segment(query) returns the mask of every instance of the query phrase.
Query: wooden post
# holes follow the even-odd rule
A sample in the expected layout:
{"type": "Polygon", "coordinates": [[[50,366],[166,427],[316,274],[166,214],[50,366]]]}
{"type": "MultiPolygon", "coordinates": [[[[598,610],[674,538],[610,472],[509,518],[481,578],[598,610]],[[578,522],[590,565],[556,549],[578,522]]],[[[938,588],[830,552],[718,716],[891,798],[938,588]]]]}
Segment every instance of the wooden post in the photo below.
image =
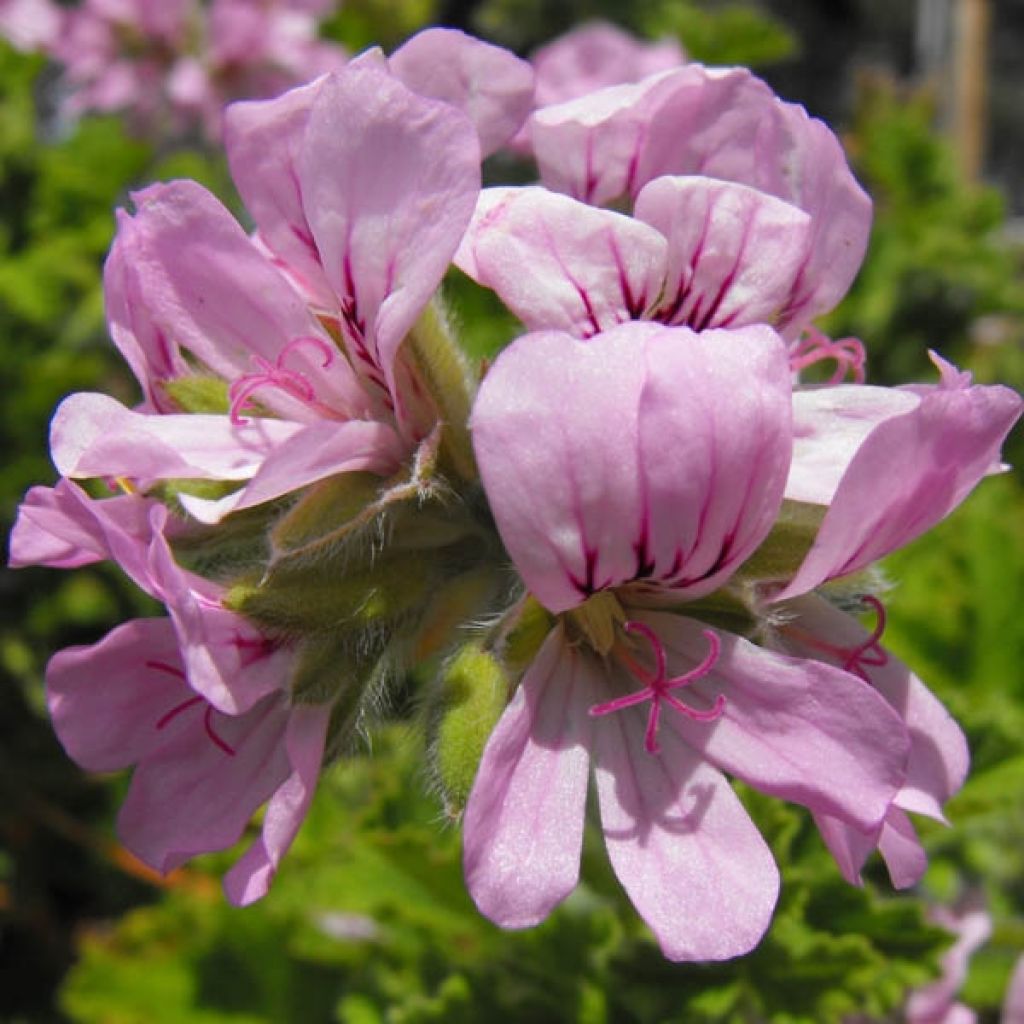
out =
{"type": "Polygon", "coordinates": [[[989,0],[958,0],[955,14],[954,37],[954,62],[953,135],[962,172],[967,180],[977,180],[983,170],[987,131],[987,103],[988,39],[991,15],[989,0]]]}

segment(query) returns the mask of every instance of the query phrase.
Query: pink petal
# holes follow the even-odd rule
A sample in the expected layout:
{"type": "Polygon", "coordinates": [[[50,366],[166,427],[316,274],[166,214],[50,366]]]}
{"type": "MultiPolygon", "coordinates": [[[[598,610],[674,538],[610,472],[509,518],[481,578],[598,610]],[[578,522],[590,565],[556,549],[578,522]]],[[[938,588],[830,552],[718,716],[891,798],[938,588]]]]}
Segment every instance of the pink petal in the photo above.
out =
{"type": "Polygon", "coordinates": [[[474,38],[454,29],[429,28],[413,36],[390,57],[389,64],[392,71],[408,88],[422,96],[445,101],[464,111],[473,122],[479,135],[482,156],[490,155],[511,138],[522,125],[533,106],[534,76],[532,67],[509,51],[474,38]]]}
{"type": "Polygon", "coordinates": [[[50,442],[53,461],[61,475],[74,478],[121,476],[133,478],[187,478],[239,480],[251,479],[270,453],[302,431],[302,424],[266,418],[253,418],[241,426],[232,424],[227,416],[198,414],[149,415],[130,411],[105,394],[81,393],[70,396],[60,404],[52,420],[50,442]]]}
{"type": "Polygon", "coordinates": [[[644,716],[630,709],[595,720],[595,770],[605,842],[616,874],[640,915],[654,932],[665,956],[672,960],[723,960],[744,954],[757,945],[767,928],[778,896],[779,876],[770,851],[725,778],[667,730],[661,732],[661,752],[652,756],[644,748],[644,716]]]}
{"type": "Polygon", "coordinates": [[[68,755],[89,772],[109,772],[133,765],[159,747],[166,738],[157,726],[166,713],[195,695],[186,683],[174,629],[169,619],[136,619],[118,626],[95,645],[66,648],[51,658],[46,671],[47,702],[56,733],[68,755]]]}
{"type": "Polygon", "coordinates": [[[483,914],[504,928],[527,928],[539,922],[576,887],[578,878],[589,767],[588,751],[590,728],[587,705],[592,700],[596,666],[567,643],[560,625],[548,637],[488,741],[466,809],[463,826],[466,887],[483,914]]]}
{"type": "Polygon", "coordinates": [[[90,498],[83,490],[69,481],[61,480],[54,489],[33,488],[20,512],[11,541],[11,565],[42,564],[62,568],[71,568],[107,559],[115,561],[140,588],[153,595],[155,586],[148,563],[148,554],[153,538],[153,516],[166,514],[158,502],[135,495],[98,500],[90,498]]]}
{"type": "Polygon", "coordinates": [[[776,517],[789,458],[790,383],[784,350],[776,335],[766,326],[695,334],[687,329],[630,322],[583,343],[555,331],[524,336],[503,352],[490,370],[479,393],[471,425],[483,482],[502,538],[528,587],[553,612],[575,607],[594,591],[641,579],[649,590],[681,598],[713,591],[760,543],[776,517]]]}
{"type": "Polygon", "coordinates": [[[456,257],[456,263],[477,282],[492,289],[529,329],[562,329],[578,337],[587,337],[627,320],[640,317],[659,296],[664,282],[666,243],[661,234],[632,218],[591,207],[540,187],[487,189],[482,193],[473,219],[456,257]]]}
{"type": "Polygon", "coordinates": [[[402,340],[440,283],[473,212],[480,186],[479,147],[475,130],[467,118],[450,105],[416,96],[389,74],[371,66],[353,64],[324,82],[313,106],[298,163],[303,205],[326,273],[345,317],[357,358],[365,356],[382,375],[394,395],[393,363],[402,340]]]}
{"type": "MultiPolygon", "coordinates": [[[[837,816],[866,832],[879,824],[904,780],[909,740],[901,719],[885,700],[857,678],[815,660],[785,657],[720,630],[721,654],[711,671],[686,689],[709,708],[718,693],[725,697],[725,712],[711,724],[696,722],[677,714],[665,715],[665,721],[693,748],[718,767],[766,793],[806,805],[814,811],[837,816]]],[[[644,613],[636,616],[656,631],[666,649],[670,674],[679,675],[696,666],[708,653],[703,624],[674,614],[644,613]]]]}
{"type": "Polygon", "coordinates": [[[233,180],[255,222],[261,238],[301,282],[316,305],[329,310],[334,304],[333,295],[322,268],[318,251],[306,218],[298,172],[298,159],[313,103],[323,83],[323,77],[307,85],[289,90],[270,100],[232,103],[225,111],[224,141],[233,180]]]}
{"type": "Polygon", "coordinates": [[[390,426],[372,421],[356,420],[345,423],[322,422],[309,425],[289,438],[268,456],[247,486],[224,499],[217,501],[181,496],[182,504],[201,521],[209,523],[217,522],[230,512],[258,505],[335,474],[356,471],[367,471],[386,476],[398,471],[405,454],[405,446],[390,426]]]}
{"type": "Polygon", "coordinates": [[[10,536],[10,568],[19,568],[31,565],[44,565],[56,568],[74,568],[113,557],[110,530],[120,530],[138,538],[148,537],[148,513],[152,503],[134,496],[119,496],[99,502],[90,499],[76,484],[61,479],[54,488],[38,486],[30,489],[18,510],[17,518],[10,536]]]}
{"type": "Polygon", "coordinates": [[[535,113],[529,125],[544,184],[595,204],[605,204],[627,193],[634,198],[647,183],[665,175],[700,175],[748,185],[799,207],[812,217],[810,247],[779,325],[792,333],[814,316],[829,310],[848,289],[865,252],[871,217],[871,203],[850,172],[838,141],[824,123],[810,118],[801,107],[779,101],[765,84],[742,69],[709,69],[693,64],[630,86],[615,86],[535,113]]]}
{"type": "MultiPolygon", "coordinates": [[[[140,211],[135,215],[137,246],[131,250],[153,319],[167,335],[189,351],[209,370],[229,381],[257,369],[255,356],[274,364],[287,344],[298,338],[313,337],[332,349],[333,343],[292,286],[251,241],[227,210],[209,192],[191,181],[153,185],[133,196],[140,211]]],[[[288,352],[287,368],[302,373],[314,384],[318,399],[342,416],[358,415],[369,406],[365,395],[346,359],[336,358],[324,368],[322,352],[310,345],[288,352]]],[[[277,389],[265,388],[258,394],[261,402],[287,418],[308,421],[317,418],[305,405],[277,389]]]]}
{"type": "Polygon", "coordinates": [[[234,752],[229,753],[210,738],[202,704],[182,711],[165,724],[161,746],[139,764],[118,817],[118,830],[126,846],[153,869],[166,873],[197,854],[226,848],[238,841],[255,810],[269,798],[288,777],[290,770],[285,744],[288,713],[281,695],[272,695],[244,715],[233,717],[213,712],[208,728],[234,752]]]}
{"type": "Polygon", "coordinates": [[[107,322],[111,337],[138,380],[146,399],[145,411],[172,412],[173,407],[159,387],[160,382],[189,374],[190,370],[178,347],[152,318],[143,283],[140,279],[136,258],[138,250],[137,229],[134,219],[123,210],[117,210],[117,232],[104,267],[104,294],[107,322]]]}
{"type": "Polygon", "coordinates": [[[922,878],[927,868],[927,855],[918,838],[915,829],[907,815],[897,807],[892,807],[887,815],[879,839],[879,849],[886,863],[893,887],[897,889],[905,889],[916,885],[922,878]]]}
{"type": "Polygon", "coordinates": [[[685,54],[675,39],[667,39],[651,42],[636,38],[611,23],[600,21],[591,21],[576,28],[537,50],[530,58],[537,76],[536,105],[542,107],[585,95],[605,86],[637,81],[649,75],[678,66],[684,62],[685,54]]]}
{"type": "Polygon", "coordinates": [[[297,706],[290,712],[285,741],[292,772],[269,800],[264,817],[261,835],[224,877],[224,887],[230,902],[237,906],[245,906],[263,897],[267,892],[281,860],[290,847],[308,811],[321,769],[330,715],[330,706],[297,706]]]}
{"type": "Polygon", "coordinates": [[[667,277],[663,297],[652,318],[671,324],[684,324],[700,331],[709,327],[738,327],[756,323],[775,323],[779,313],[788,307],[807,255],[812,219],[796,207],[746,186],[696,176],[659,178],[646,185],[636,198],[635,217],[657,229],[668,241],[667,277]]]}
{"type": "Polygon", "coordinates": [[[830,504],[841,479],[854,456],[867,437],[878,425],[886,420],[914,409],[919,403],[918,397],[906,390],[862,385],[838,385],[825,388],[795,391],[793,395],[794,430],[794,450],[786,492],[787,499],[822,505],[830,504]]]}
{"type": "MultiPolygon", "coordinates": [[[[969,753],[963,732],[942,704],[910,669],[890,652],[885,652],[885,664],[866,664],[862,668],[873,688],[882,695],[905,722],[911,743],[906,769],[906,779],[896,798],[896,804],[904,810],[926,815],[944,822],[943,805],[963,785],[969,766],[969,753]]],[[[786,605],[787,613],[797,616],[781,631],[787,650],[804,657],[817,658],[842,667],[843,658],[822,648],[822,644],[834,650],[855,651],[869,639],[869,634],[856,619],[814,596],[808,596],[786,605]]]]}
{"type": "Polygon", "coordinates": [[[1018,958],[1010,980],[1002,1009],[1002,1024],[1024,1024],[1024,955],[1018,958]]]}
{"type": "Polygon", "coordinates": [[[907,413],[884,420],[867,436],[846,469],[813,546],[793,580],[774,599],[779,600],[805,593],[828,579],[858,571],[930,529],[952,511],[998,462],[1000,446],[1022,410],[1022,399],[1008,388],[997,386],[949,386],[943,384],[921,394],[920,403],[907,413]]]}
{"type": "Polygon", "coordinates": [[[861,872],[869,856],[877,847],[884,822],[867,831],[862,831],[831,815],[814,812],[813,817],[822,838],[837,864],[844,879],[852,885],[861,886],[863,882],[861,872]]]}

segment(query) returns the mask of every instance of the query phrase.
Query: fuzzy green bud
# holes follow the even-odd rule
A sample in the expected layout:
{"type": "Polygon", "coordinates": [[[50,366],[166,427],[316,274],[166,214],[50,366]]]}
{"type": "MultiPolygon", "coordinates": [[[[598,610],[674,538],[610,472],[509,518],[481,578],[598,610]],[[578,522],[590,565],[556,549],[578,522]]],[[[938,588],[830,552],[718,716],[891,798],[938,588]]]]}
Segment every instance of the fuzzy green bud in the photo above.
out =
{"type": "Polygon", "coordinates": [[[227,414],[230,408],[230,402],[227,383],[219,377],[196,375],[189,375],[162,381],[160,386],[168,398],[176,405],[181,412],[196,414],[227,414]]]}
{"type": "Polygon", "coordinates": [[[782,503],[778,518],[771,531],[754,554],[744,563],[735,578],[753,582],[781,581],[790,579],[801,565],[815,540],[826,510],[823,506],[787,500],[782,503]]]}
{"type": "Polygon", "coordinates": [[[508,701],[510,685],[508,676],[500,661],[476,641],[463,646],[445,665],[440,675],[433,712],[433,763],[444,797],[447,810],[454,816],[462,812],[469,794],[487,741],[508,701]]]}

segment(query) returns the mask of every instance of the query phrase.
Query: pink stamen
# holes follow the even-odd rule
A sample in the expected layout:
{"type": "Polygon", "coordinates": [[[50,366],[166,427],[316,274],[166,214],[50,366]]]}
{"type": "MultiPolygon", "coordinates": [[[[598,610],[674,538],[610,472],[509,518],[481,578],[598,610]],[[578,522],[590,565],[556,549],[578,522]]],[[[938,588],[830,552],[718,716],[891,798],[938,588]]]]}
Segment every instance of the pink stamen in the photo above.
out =
{"type": "Polygon", "coordinates": [[[871,681],[864,667],[880,667],[888,664],[888,655],[879,643],[886,627],[886,612],[883,604],[877,597],[866,595],[861,598],[862,603],[871,608],[876,614],[876,625],[871,634],[860,644],[852,648],[831,643],[794,625],[787,625],[783,631],[809,647],[829,655],[837,661],[843,670],[856,675],[870,685],[871,681]]]}
{"type": "Polygon", "coordinates": [[[866,353],[863,343],[856,338],[850,337],[834,341],[815,327],[809,327],[800,339],[791,345],[789,355],[790,369],[796,373],[818,362],[831,359],[835,361],[837,368],[827,383],[832,386],[842,382],[848,373],[851,373],[855,383],[864,384],[866,377],[865,369],[866,353]]]}
{"type": "Polygon", "coordinates": [[[848,653],[841,668],[855,674],[866,682],[871,683],[863,666],[879,667],[888,663],[888,656],[879,643],[886,626],[886,614],[884,606],[880,600],[873,596],[867,595],[862,598],[862,603],[872,608],[876,616],[875,628],[866,640],[848,653]]]}
{"type": "Polygon", "coordinates": [[[256,391],[264,387],[276,387],[326,416],[335,417],[333,410],[317,401],[314,386],[303,372],[288,369],[284,364],[285,359],[298,348],[311,346],[318,350],[323,357],[322,368],[328,368],[335,359],[335,351],[327,342],[317,336],[302,336],[291,340],[283,347],[274,364],[258,355],[253,357],[259,371],[242,375],[233,382],[229,389],[230,406],[229,415],[233,425],[242,425],[249,421],[241,415],[243,409],[256,391]]]}
{"type": "Polygon", "coordinates": [[[712,721],[724,714],[725,698],[721,695],[716,696],[713,707],[705,711],[694,708],[677,699],[670,691],[687,685],[707,675],[719,657],[721,645],[718,636],[710,630],[704,630],[703,634],[709,645],[709,653],[698,666],[681,676],[667,678],[667,663],[664,647],[652,629],[640,621],[628,621],[624,627],[627,632],[638,633],[646,638],[651,645],[655,660],[655,670],[653,674],[644,669],[625,650],[617,653],[626,666],[644,685],[643,689],[611,701],[592,706],[589,710],[590,716],[602,716],[651,700],[651,707],[645,734],[645,749],[652,754],[658,753],[657,733],[662,700],[682,714],[695,721],[706,722],[712,721]]]}
{"type": "MultiPolygon", "coordinates": [[[[207,703],[203,721],[205,731],[209,739],[220,749],[230,756],[236,756],[236,750],[217,734],[213,727],[212,717],[214,710],[213,706],[207,703]]],[[[170,722],[189,709],[201,703],[205,702],[202,696],[196,695],[178,704],[163,715],[156,723],[156,729],[159,731],[165,728],[170,722]]],[[[183,673],[165,663],[155,662],[146,662],[147,666],[167,671],[184,678],[183,673]]]]}

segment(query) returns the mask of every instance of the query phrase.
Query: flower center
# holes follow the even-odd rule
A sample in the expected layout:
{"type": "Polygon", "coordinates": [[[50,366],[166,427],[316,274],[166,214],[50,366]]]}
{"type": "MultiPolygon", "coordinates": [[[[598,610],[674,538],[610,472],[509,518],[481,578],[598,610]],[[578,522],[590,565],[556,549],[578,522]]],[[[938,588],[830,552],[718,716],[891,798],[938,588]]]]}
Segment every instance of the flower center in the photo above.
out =
{"type": "Polygon", "coordinates": [[[286,367],[284,363],[290,353],[303,346],[313,346],[323,357],[322,368],[328,368],[334,361],[335,352],[327,342],[315,336],[301,336],[290,341],[283,347],[274,364],[257,355],[253,358],[259,370],[238,377],[231,385],[228,392],[231,403],[229,412],[231,423],[241,425],[248,421],[240,414],[254,393],[262,387],[274,387],[297,399],[327,418],[338,419],[340,414],[317,400],[315,389],[306,374],[286,367]]]}
{"type": "Polygon", "coordinates": [[[662,702],[666,703],[678,712],[695,721],[707,722],[715,720],[723,714],[726,700],[722,695],[716,696],[713,706],[707,710],[700,710],[683,703],[670,692],[697,680],[708,674],[719,657],[721,645],[718,636],[712,631],[704,629],[703,634],[709,645],[709,652],[701,663],[685,674],[671,678],[667,677],[667,663],[664,648],[654,631],[642,622],[631,620],[624,624],[625,631],[643,635],[651,645],[655,659],[655,670],[652,674],[633,659],[629,653],[620,649],[616,653],[632,674],[644,684],[642,689],[611,701],[592,706],[588,711],[591,716],[602,716],[651,700],[651,705],[645,735],[645,749],[652,754],[658,753],[657,732],[662,702]]]}
{"type": "MultiPolygon", "coordinates": [[[[196,695],[181,702],[164,714],[157,722],[155,728],[159,731],[163,729],[173,720],[181,714],[191,708],[200,704],[206,703],[206,708],[203,719],[205,732],[213,744],[233,758],[236,754],[236,750],[217,734],[213,726],[212,717],[214,709],[202,696],[196,695]]],[[[185,675],[180,669],[161,661],[145,661],[146,667],[169,673],[185,681],[185,675]]]]}
{"type": "Polygon", "coordinates": [[[798,372],[821,361],[832,360],[836,363],[836,369],[827,383],[832,386],[841,383],[849,371],[855,383],[864,384],[866,375],[865,371],[866,353],[863,343],[856,338],[850,337],[834,341],[815,327],[809,327],[799,339],[791,345],[789,353],[790,368],[794,372],[798,372]]]}

